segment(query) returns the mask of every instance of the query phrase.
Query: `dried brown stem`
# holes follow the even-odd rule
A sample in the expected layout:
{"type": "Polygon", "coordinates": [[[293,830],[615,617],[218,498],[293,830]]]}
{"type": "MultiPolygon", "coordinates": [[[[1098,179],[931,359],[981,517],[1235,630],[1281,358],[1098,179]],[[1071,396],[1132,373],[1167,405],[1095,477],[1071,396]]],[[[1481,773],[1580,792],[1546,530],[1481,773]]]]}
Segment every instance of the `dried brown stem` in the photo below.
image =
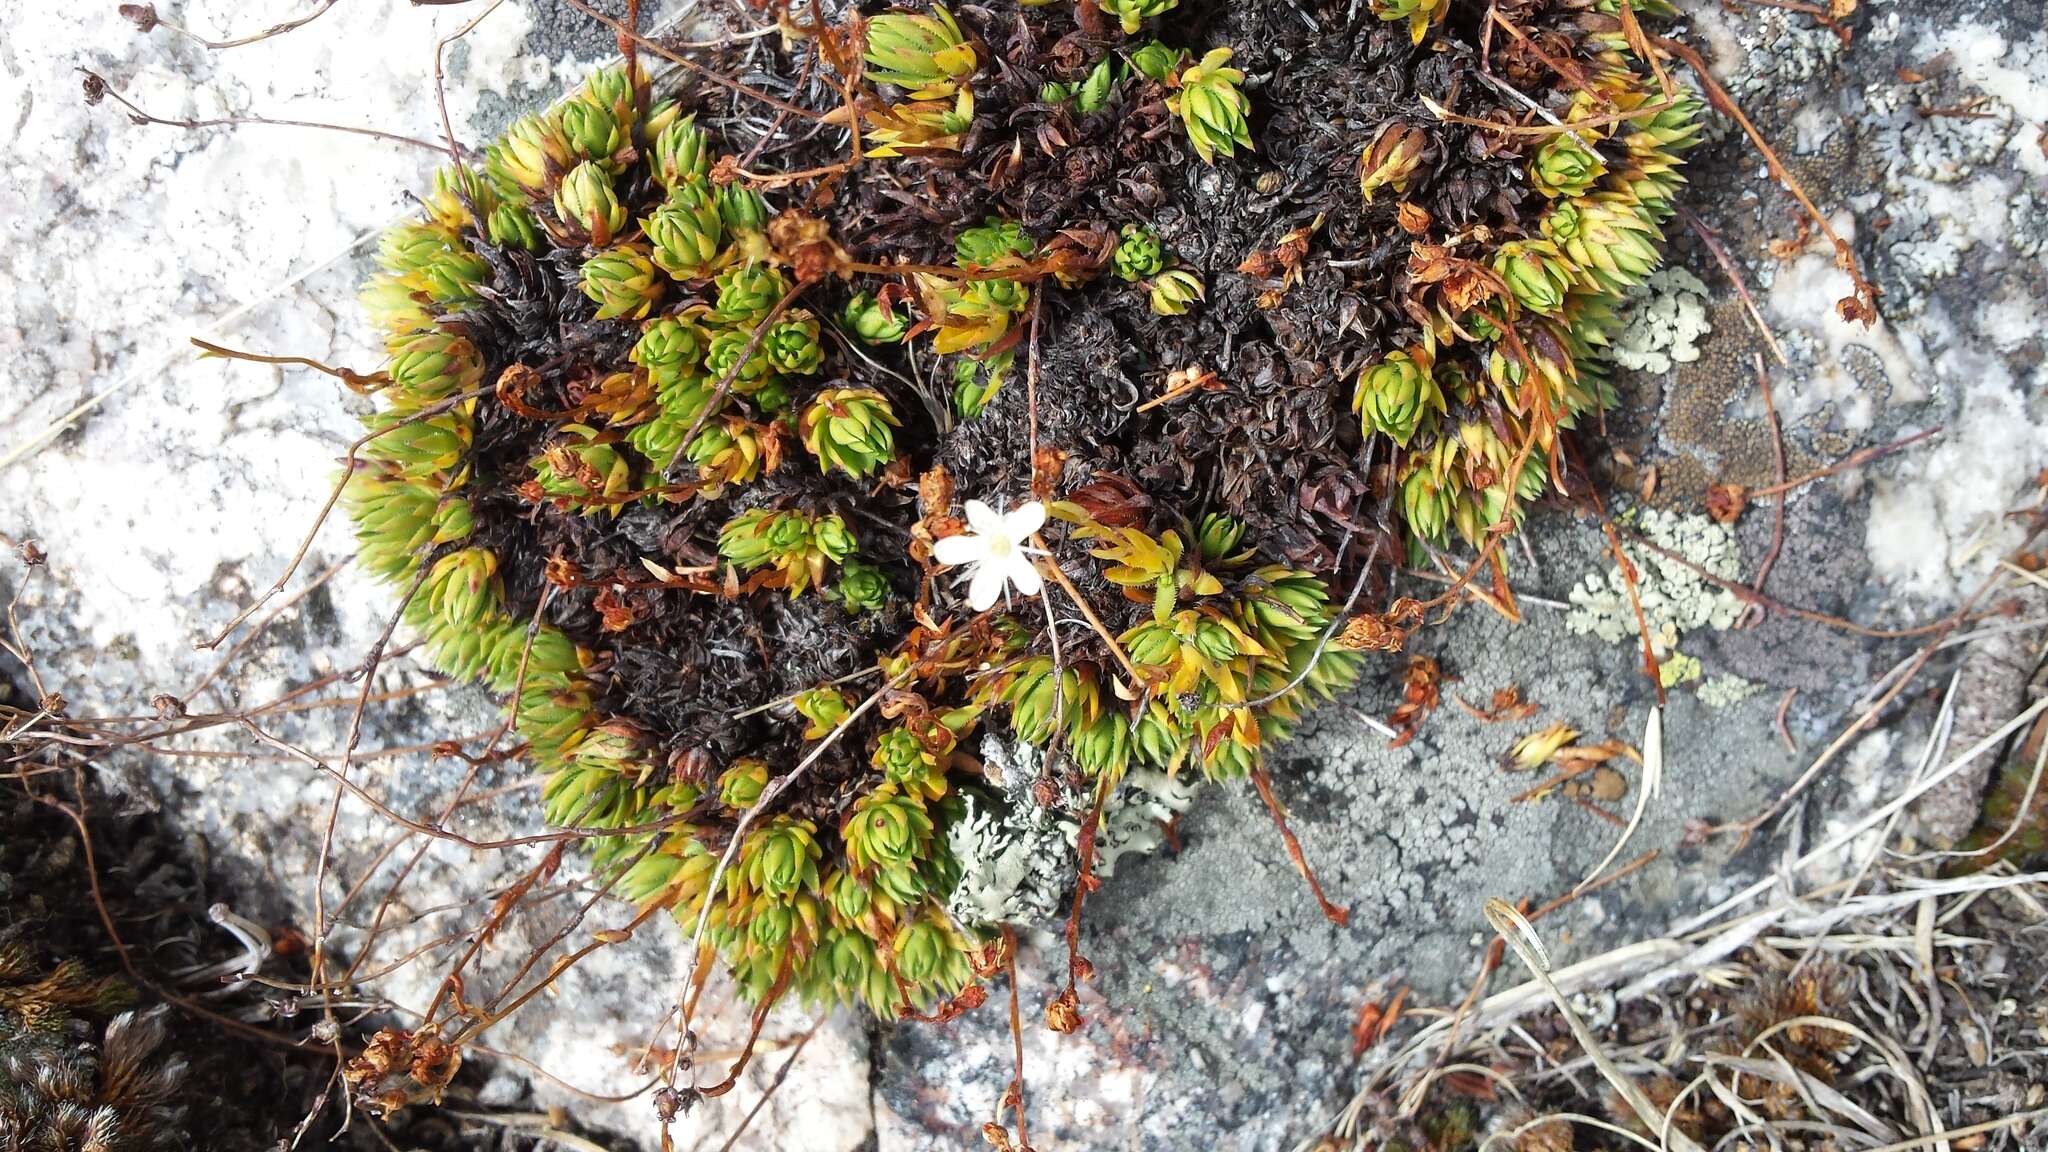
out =
{"type": "Polygon", "coordinates": [[[1290,860],[1308,885],[1325,918],[1331,923],[1341,927],[1348,924],[1349,914],[1347,910],[1332,903],[1326,896],[1287,820],[1285,811],[1277,799],[1272,788],[1269,775],[1262,764],[1253,769],[1251,775],[1260,797],[1268,809],[1283,839],[1290,860]]]}
{"type": "Polygon", "coordinates": [[[138,124],[155,125],[193,130],[213,127],[268,126],[306,128],[340,132],[420,147],[439,152],[442,145],[415,137],[369,128],[321,122],[248,115],[198,119],[175,119],[156,116],[143,110],[114,89],[101,75],[81,67],[76,70],[86,77],[85,86],[88,103],[97,103],[103,98],[111,98],[127,110],[132,121],[138,124]]]}
{"type": "Polygon", "coordinates": [[[1842,319],[1860,321],[1867,327],[1877,320],[1876,300],[1881,291],[1861,274],[1852,249],[1814,204],[1803,188],[1784,166],[1761,133],[1713,76],[1699,53],[1688,45],[1663,37],[1649,37],[1651,43],[1683,60],[1691,67],[1709,100],[1716,108],[1735,119],[1763,158],[1772,177],[1793,196],[1834,248],[1836,265],[1850,277],[1853,294],[1837,302],[1836,309],[1842,319]]]}
{"type": "Polygon", "coordinates": [[[1945,427],[1938,425],[1882,445],[1861,449],[1833,464],[1768,487],[1757,489],[1749,494],[1753,497],[1769,496],[1791,491],[1813,482],[1863,465],[1898,451],[1943,432],[1945,427]]]}
{"type": "Polygon", "coordinates": [[[212,40],[162,18],[152,4],[127,4],[120,7],[120,13],[145,32],[161,27],[211,50],[222,50],[251,45],[291,32],[316,20],[338,4],[340,0],[319,0],[317,6],[305,15],[270,26],[256,33],[220,40],[212,40]]]}
{"type": "Polygon", "coordinates": [[[446,101],[444,70],[444,56],[447,45],[464,37],[501,6],[504,0],[493,0],[484,10],[449,36],[439,39],[435,46],[433,71],[437,106],[443,129],[447,150],[452,162],[459,166],[462,162],[463,150],[456,139],[446,101]]]}
{"type": "Polygon", "coordinates": [[[373,430],[351,442],[343,461],[344,466],[314,522],[299,544],[285,570],[274,584],[238,613],[215,636],[197,646],[203,649],[214,649],[253,614],[284,588],[305,558],[327,517],[339,501],[359,459],[358,454],[369,443],[403,425],[445,413],[465,401],[489,394],[493,389],[487,386],[450,396],[390,424],[373,430]]]}
{"type": "MultiPolygon", "coordinates": [[[[1771,379],[1759,354],[1754,360],[1761,396],[1771,435],[1777,484],[1774,524],[1772,540],[1751,585],[1753,591],[1761,595],[1771,571],[1783,548],[1787,497],[1783,486],[1786,474],[1786,457],[1782,428],[1776,411],[1771,389],[1771,379]]],[[[1762,620],[1764,613],[1759,606],[1752,604],[1745,612],[1745,617],[1752,625],[1762,620]]]]}
{"type": "Polygon", "coordinates": [[[229,348],[198,337],[189,337],[189,342],[210,356],[269,365],[293,365],[307,367],[340,380],[353,391],[366,392],[390,383],[388,373],[381,371],[365,374],[346,367],[336,367],[308,357],[293,355],[273,355],[248,352],[229,348]]]}
{"type": "Polygon", "coordinates": [[[647,50],[719,86],[769,106],[809,120],[823,119],[820,114],[725,76],[636,33],[620,21],[594,8],[583,0],[565,0],[571,7],[602,24],[619,36],[622,44],[631,44],[647,50]]]}
{"type": "Polygon", "coordinates": [[[1690,210],[1681,206],[1677,211],[1700,238],[1734,287],[1752,324],[1763,338],[1773,357],[1782,368],[1789,365],[1787,358],[1761,313],[1738,269],[1714,233],[1690,210]]]}

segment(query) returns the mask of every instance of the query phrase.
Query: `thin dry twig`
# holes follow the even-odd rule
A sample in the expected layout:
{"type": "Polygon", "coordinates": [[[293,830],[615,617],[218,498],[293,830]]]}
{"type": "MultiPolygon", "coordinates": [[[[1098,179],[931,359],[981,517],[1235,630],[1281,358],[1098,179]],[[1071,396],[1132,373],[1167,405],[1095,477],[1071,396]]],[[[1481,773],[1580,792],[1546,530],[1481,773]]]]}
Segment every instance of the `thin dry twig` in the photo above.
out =
{"type": "Polygon", "coordinates": [[[1286,813],[1274,793],[1269,776],[1262,764],[1252,770],[1251,775],[1257,791],[1272,817],[1283,839],[1289,859],[1306,882],[1322,913],[1328,922],[1341,927],[1349,923],[1349,911],[1331,902],[1325,894],[1286,818],[1286,813]]]}
{"type": "Polygon", "coordinates": [[[1884,444],[1857,450],[1836,463],[1751,492],[1753,498],[1788,493],[1815,481],[1861,466],[1942,433],[1945,427],[1937,425],[1884,444]]]}
{"type": "Polygon", "coordinates": [[[1712,105],[1735,120],[1762,157],[1772,177],[1792,195],[1834,248],[1836,266],[1850,277],[1853,294],[1836,302],[1836,311],[1843,320],[1862,322],[1867,328],[1878,319],[1876,300],[1881,291],[1862,275],[1851,247],[1835,230],[1828,218],[1819,211],[1800,184],[1783,165],[1762,134],[1714,77],[1698,52],[1684,43],[1662,37],[1648,37],[1649,43],[1686,61],[1712,105]]]}
{"type": "Polygon", "coordinates": [[[1748,317],[1781,367],[1788,367],[1789,363],[1781,347],[1761,313],[1738,269],[1713,232],[1690,210],[1681,206],[1677,211],[1700,238],[1734,287],[1748,317]]]}
{"type": "MultiPolygon", "coordinates": [[[[1787,497],[1783,486],[1786,476],[1786,457],[1783,434],[1771,391],[1771,378],[1759,354],[1754,359],[1760,393],[1771,436],[1777,489],[1772,539],[1751,586],[1752,591],[1760,595],[1764,593],[1765,584],[1783,548],[1787,497]]],[[[1744,611],[1745,622],[1753,626],[1764,618],[1764,610],[1753,602],[1744,611]]]]}
{"type": "Polygon", "coordinates": [[[119,7],[120,14],[146,33],[160,27],[192,41],[209,50],[223,50],[252,45],[291,32],[316,20],[338,4],[340,0],[318,0],[317,6],[301,16],[275,24],[255,33],[216,40],[205,37],[162,18],[153,4],[124,4],[119,7]]]}
{"type": "Polygon", "coordinates": [[[147,112],[125,97],[101,76],[86,67],[74,69],[85,77],[84,90],[88,104],[97,104],[109,97],[127,110],[132,121],[139,125],[154,125],[193,130],[218,127],[265,126],[304,128],[339,132],[439,151],[442,145],[419,138],[365,127],[255,115],[241,115],[201,119],[160,117],[147,112]]]}

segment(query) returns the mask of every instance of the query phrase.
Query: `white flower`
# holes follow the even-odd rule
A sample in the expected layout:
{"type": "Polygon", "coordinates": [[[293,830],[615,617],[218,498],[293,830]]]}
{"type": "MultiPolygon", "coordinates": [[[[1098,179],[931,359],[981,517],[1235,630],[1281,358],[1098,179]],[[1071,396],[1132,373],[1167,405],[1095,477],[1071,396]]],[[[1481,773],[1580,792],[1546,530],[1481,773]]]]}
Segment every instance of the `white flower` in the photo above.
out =
{"type": "Polygon", "coordinates": [[[969,566],[969,604],[977,613],[991,608],[1012,586],[1024,596],[1036,596],[1042,591],[1042,579],[1031,557],[1045,554],[1042,550],[1025,546],[1025,542],[1042,527],[1047,514],[1043,504],[1032,500],[1005,514],[978,500],[967,500],[964,507],[971,531],[937,540],[932,554],[937,562],[946,567],[969,566]]]}

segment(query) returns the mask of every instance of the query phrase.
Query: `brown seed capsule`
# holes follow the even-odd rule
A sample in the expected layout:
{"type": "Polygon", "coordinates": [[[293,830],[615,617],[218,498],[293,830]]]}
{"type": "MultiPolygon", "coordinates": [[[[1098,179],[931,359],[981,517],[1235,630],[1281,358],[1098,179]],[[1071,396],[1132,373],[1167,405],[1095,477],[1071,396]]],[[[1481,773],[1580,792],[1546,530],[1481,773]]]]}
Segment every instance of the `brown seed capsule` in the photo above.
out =
{"type": "Polygon", "coordinates": [[[1426,157],[1430,147],[1429,135],[1421,128],[1396,119],[1382,126],[1372,142],[1362,154],[1359,168],[1362,196],[1370,204],[1379,188],[1390,188],[1398,194],[1405,194],[1415,174],[1426,157]]]}
{"type": "Polygon", "coordinates": [[[1748,501],[1747,490],[1743,485],[1731,483],[1711,485],[1707,490],[1705,502],[1707,514],[1719,524],[1730,524],[1739,519],[1748,501]]]}
{"type": "Polygon", "coordinates": [[[1045,1012],[1047,1027],[1056,1033],[1067,1034],[1077,1031],[1085,1021],[1078,1009],[1078,997],[1075,991],[1069,988],[1047,1003],[1045,1012]]]}

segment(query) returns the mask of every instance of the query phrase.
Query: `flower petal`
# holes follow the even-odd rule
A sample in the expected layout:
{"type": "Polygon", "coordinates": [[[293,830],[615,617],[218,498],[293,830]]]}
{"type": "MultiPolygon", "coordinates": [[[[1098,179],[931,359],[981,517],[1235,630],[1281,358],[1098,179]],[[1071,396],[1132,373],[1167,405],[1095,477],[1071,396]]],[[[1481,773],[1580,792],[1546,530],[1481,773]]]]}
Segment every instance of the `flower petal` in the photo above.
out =
{"type": "Polygon", "coordinates": [[[1043,526],[1046,518],[1046,509],[1043,503],[1032,500],[1003,515],[1003,533],[1011,539],[1019,541],[1025,540],[1043,526]]]}
{"type": "Polygon", "coordinates": [[[983,538],[970,534],[957,534],[936,540],[933,547],[932,556],[941,566],[952,567],[974,563],[983,559],[987,553],[987,544],[983,538]]]}
{"type": "Polygon", "coordinates": [[[1001,565],[986,563],[977,566],[973,571],[969,591],[969,605],[976,612],[986,611],[993,606],[1000,597],[1005,586],[1005,574],[1001,565]]]}
{"type": "Polygon", "coordinates": [[[1042,577],[1030,557],[1016,552],[1007,561],[1005,565],[1007,579],[1024,596],[1038,596],[1043,586],[1042,577]]]}
{"type": "Polygon", "coordinates": [[[966,517],[974,532],[980,535],[989,536],[1003,535],[1004,530],[1003,515],[980,500],[967,500],[964,506],[966,517]]]}

